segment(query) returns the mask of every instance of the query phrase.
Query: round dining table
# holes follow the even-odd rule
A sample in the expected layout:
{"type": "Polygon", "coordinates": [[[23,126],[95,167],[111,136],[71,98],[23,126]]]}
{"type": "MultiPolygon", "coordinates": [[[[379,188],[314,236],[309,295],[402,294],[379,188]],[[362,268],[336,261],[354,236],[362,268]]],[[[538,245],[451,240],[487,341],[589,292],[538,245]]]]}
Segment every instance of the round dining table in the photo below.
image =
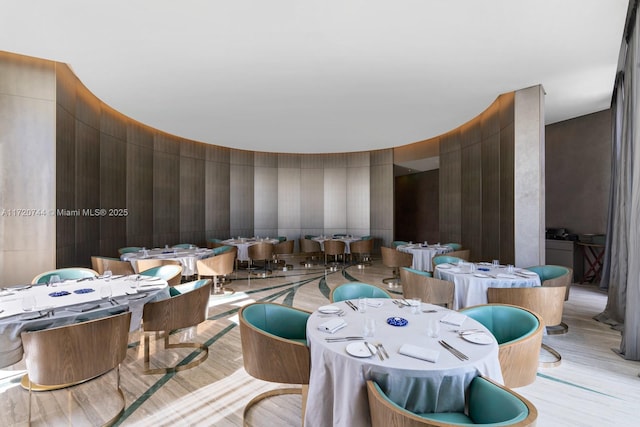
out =
{"type": "Polygon", "coordinates": [[[182,276],[192,276],[197,274],[197,260],[207,258],[213,256],[215,252],[211,249],[194,247],[192,248],[157,248],[127,253],[121,255],[121,260],[128,261],[132,264],[134,271],[138,272],[137,267],[137,261],[147,259],[172,260],[179,261],[183,268],[182,272],[182,276]]]}
{"type": "Polygon", "coordinates": [[[223,244],[237,247],[237,261],[249,261],[248,247],[257,243],[264,242],[275,244],[279,243],[279,240],[276,238],[261,238],[256,237],[252,238],[247,238],[229,239],[222,241],[223,244]]]}
{"type": "Polygon", "coordinates": [[[12,365],[21,360],[23,355],[21,332],[56,327],[115,314],[128,310],[132,312],[130,331],[140,329],[144,305],[148,302],[169,298],[169,288],[166,281],[156,277],[129,275],[127,276],[114,276],[108,279],[99,277],[75,280],[66,280],[54,286],[48,286],[44,284],[32,285],[16,285],[0,289],[0,368],[12,365]]]}
{"type": "Polygon", "coordinates": [[[539,276],[535,273],[526,269],[514,268],[510,271],[509,267],[504,265],[493,265],[487,262],[478,263],[463,263],[456,265],[446,263],[437,265],[434,272],[434,277],[454,283],[454,295],[453,310],[487,303],[487,289],[491,287],[505,288],[510,287],[529,287],[542,286],[539,276]]]}
{"type": "Polygon", "coordinates": [[[304,425],[308,427],[351,426],[367,426],[371,424],[366,387],[366,380],[375,380],[388,397],[401,406],[415,412],[463,411],[465,402],[465,392],[472,379],[481,374],[502,383],[503,379],[498,358],[498,344],[486,328],[471,318],[441,307],[422,303],[416,315],[399,300],[385,299],[368,299],[366,313],[362,313],[351,308],[346,301],[320,308],[311,315],[307,324],[307,338],[311,356],[311,370],[304,425]],[[481,344],[466,339],[456,331],[475,329],[484,339],[481,344]],[[426,333],[429,322],[440,325],[438,337],[432,337],[426,333]],[[423,352],[431,356],[431,361],[405,355],[409,350],[423,352]],[[446,349],[440,341],[462,352],[468,359],[462,360],[446,349]],[[367,322],[375,324],[373,336],[363,337],[364,327],[367,322]],[[346,325],[332,333],[325,331],[326,327],[343,321],[346,325]],[[448,316],[456,316],[457,324],[444,323],[448,316]],[[326,314],[329,308],[340,311],[334,314],[326,314]],[[370,353],[364,345],[365,339],[374,354],[370,353]],[[344,340],[327,341],[327,339],[344,338],[344,340]],[[378,348],[381,343],[385,350],[378,348]]]}
{"type": "Polygon", "coordinates": [[[418,244],[399,245],[396,249],[402,252],[413,254],[412,267],[414,269],[424,271],[432,271],[432,260],[434,256],[445,254],[454,250],[449,246],[442,246],[438,244],[432,245],[418,243],[418,244]]]}

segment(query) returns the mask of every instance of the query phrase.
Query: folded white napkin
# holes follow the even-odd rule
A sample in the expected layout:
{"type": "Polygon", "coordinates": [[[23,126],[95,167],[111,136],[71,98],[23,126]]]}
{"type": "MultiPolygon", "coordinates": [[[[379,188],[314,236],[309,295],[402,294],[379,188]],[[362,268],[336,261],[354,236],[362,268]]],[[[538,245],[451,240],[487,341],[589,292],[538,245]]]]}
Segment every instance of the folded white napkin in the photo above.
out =
{"type": "Polygon", "coordinates": [[[384,304],[383,303],[382,301],[378,301],[369,299],[367,301],[367,305],[371,307],[379,308],[380,307],[384,304]]]}
{"type": "Polygon", "coordinates": [[[498,278],[515,279],[516,277],[515,275],[503,273],[500,273],[495,276],[498,278]]]}
{"type": "Polygon", "coordinates": [[[345,320],[341,318],[333,318],[323,323],[318,326],[319,330],[324,332],[331,333],[331,334],[342,328],[346,326],[347,324],[345,320]]]}
{"type": "Polygon", "coordinates": [[[429,349],[422,347],[417,346],[410,344],[403,344],[398,351],[401,354],[411,357],[432,362],[436,362],[439,356],[439,351],[429,349]]]}
{"type": "Polygon", "coordinates": [[[461,326],[467,317],[466,315],[460,313],[454,312],[450,312],[442,318],[441,317],[440,322],[456,326],[461,326]]]}

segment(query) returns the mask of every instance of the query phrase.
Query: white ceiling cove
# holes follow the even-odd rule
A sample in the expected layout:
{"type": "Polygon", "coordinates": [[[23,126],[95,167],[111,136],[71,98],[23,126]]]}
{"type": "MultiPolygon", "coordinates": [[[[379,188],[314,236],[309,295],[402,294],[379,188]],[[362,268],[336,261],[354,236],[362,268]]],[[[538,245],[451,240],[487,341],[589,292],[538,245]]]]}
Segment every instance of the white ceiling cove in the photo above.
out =
{"type": "Polygon", "coordinates": [[[134,119],[164,131],[190,139],[235,148],[261,151],[299,153],[347,152],[394,147],[430,138],[456,127],[480,113],[502,93],[542,84],[546,92],[546,124],[609,108],[628,0],[239,0],[0,0],[0,49],[67,63],[90,91],[113,108],[134,119]]]}

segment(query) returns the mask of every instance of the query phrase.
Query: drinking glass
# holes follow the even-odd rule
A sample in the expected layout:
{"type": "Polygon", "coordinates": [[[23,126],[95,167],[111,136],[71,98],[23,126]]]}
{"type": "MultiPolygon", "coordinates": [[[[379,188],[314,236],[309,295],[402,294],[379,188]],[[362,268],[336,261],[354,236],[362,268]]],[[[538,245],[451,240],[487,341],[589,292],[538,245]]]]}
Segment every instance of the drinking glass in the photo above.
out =
{"type": "Polygon", "coordinates": [[[507,267],[507,272],[509,273],[513,273],[514,271],[514,266],[510,264],[507,267]]]}
{"type": "Polygon", "coordinates": [[[366,337],[373,337],[375,333],[376,326],[375,323],[375,319],[369,316],[365,316],[364,318],[363,327],[363,336],[366,337]]]}
{"type": "Polygon", "coordinates": [[[492,266],[495,268],[499,267],[499,260],[495,259],[492,262],[492,266]]]}
{"type": "Polygon", "coordinates": [[[416,315],[420,314],[421,310],[421,299],[419,298],[412,298],[409,300],[411,307],[411,313],[415,315],[416,315]]]}
{"type": "Polygon", "coordinates": [[[58,275],[51,275],[49,278],[48,285],[54,287],[58,285],[61,281],[60,276],[58,275]]]}
{"type": "Polygon", "coordinates": [[[22,299],[22,307],[24,311],[33,311],[36,307],[36,300],[34,295],[25,295],[22,299]]]}
{"type": "Polygon", "coordinates": [[[431,337],[432,338],[436,338],[439,336],[440,324],[440,319],[437,317],[428,317],[427,320],[427,336],[431,337]]]}
{"type": "Polygon", "coordinates": [[[100,295],[101,299],[108,299],[110,300],[112,296],[112,290],[110,286],[108,285],[104,285],[106,286],[102,286],[100,290],[100,295]]]}
{"type": "Polygon", "coordinates": [[[103,277],[107,283],[108,282],[111,280],[112,275],[112,271],[110,270],[105,270],[103,273],[103,277]]]}
{"type": "Polygon", "coordinates": [[[361,297],[358,300],[358,312],[361,313],[366,313],[367,309],[367,298],[361,297]]]}

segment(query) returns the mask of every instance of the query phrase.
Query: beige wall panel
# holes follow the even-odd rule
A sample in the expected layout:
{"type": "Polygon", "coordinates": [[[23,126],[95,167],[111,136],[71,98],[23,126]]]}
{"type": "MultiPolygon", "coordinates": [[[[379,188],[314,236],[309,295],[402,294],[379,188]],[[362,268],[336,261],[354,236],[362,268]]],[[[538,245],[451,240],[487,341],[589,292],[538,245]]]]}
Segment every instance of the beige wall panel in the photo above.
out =
{"type": "Polygon", "coordinates": [[[346,232],[357,236],[368,235],[370,230],[370,211],[371,189],[370,166],[351,167],[347,168],[347,206],[346,210],[347,226],[346,232]]]}
{"type": "MultiPolygon", "coordinates": [[[[300,188],[301,202],[300,208],[301,222],[301,234],[318,234],[323,232],[324,222],[324,170],[321,168],[303,168],[301,171],[300,188]]],[[[311,156],[303,156],[304,160],[311,156]]]]}
{"type": "MultiPolygon", "coordinates": [[[[230,210],[231,214],[230,221],[230,230],[231,236],[243,236],[248,237],[254,235],[254,168],[252,164],[236,164],[232,163],[230,166],[230,210]]],[[[237,160],[252,161],[243,156],[235,157],[235,149],[232,153],[232,161],[237,160]]]]}
{"type": "Polygon", "coordinates": [[[55,67],[53,62],[48,61],[5,52],[0,52],[0,90],[0,94],[34,99],[54,101],[56,97],[55,67]]]}
{"type": "Polygon", "coordinates": [[[255,152],[254,155],[254,167],[278,168],[278,154],[273,153],[255,152]]]}
{"type": "Polygon", "coordinates": [[[379,150],[371,152],[370,161],[371,165],[370,174],[370,235],[374,236],[375,240],[376,252],[379,252],[379,246],[389,246],[393,240],[394,208],[394,199],[393,188],[394,184],[393,169],[393,149],[387,150],[379,150]]]}
{"type": "Polygon", "coordinates": [[[324,166],[324,156],[317,154],[310,154],[306,155],[300,155],[300,167],[303,169],[322,169],[324,166]]]}
{"type": "MultiPolygon", "coordinates": [[[[36,211],[6,211],[0,218],[0,270],[2,274],[3,284],[27,283],[38,273],[55,267],[56,248],[55,243],[55,180],[56,168],[54,159],[56,154],[55,131],[56,106],[51,99],[43,99],[51,96],[53,77],[43,75],[47,68],[36,71],[42,81],[40,90],[44,92],[39,99],[34,96],[37,92],[27,90],[28,97],[0,94],[0,168],[4,177],[0,182],[0,210],[29,209],[40,209],[35,216],[36,211]]],[[[14,75],[15,69],[8,67],[12,70],[2,69],[15,83],[14,92],[22,87],[19,83],[22,77],[14,75]]],[[[7,82],[2,83],[6,88],[7,82]]]]}
{"type": "Polygon", "coordinates": [[[318,155],[324,157],[324,169],[335,168],[346,168],[348,165],[348,160],[351,154],[345,153],[341,153],[337,154],[326,154],[318,155]]]}
{"type": "Polygon", "coordinates": [[[514,150],[514,206],[515,265],[522,266],[544,264],[545,258],[545,193],[544,170],[545,137],[544,132],[544,89],[539,85],[517,91],[515,95],[514,150]]]}
{"type": "Polygon", "coordinates": [[[335,167],[331,168],[325,168],[324,172],[324,229],[326,234],[345,233],[347,226],[346,214],[347,210],[347,171],[346,167],[335,167]]]}
{"type": "Polygon", "coordinates": [[[297,239],[300,237],[302,228],[301,213],[301,193],[302,189],[301,184],[301,169],[298,167],[285,168],[281,166],[278,170],[278,191],[277,198],[278,202],[277,213],[278,216],[277,221],[278,228],[277,233],[280,236],[286,236],[288,240],[297,239]]]}
{"type": "Polygon", "coordinates": [[[278,162],[277,164],[278,168],[282,168],[299,169],[302,167],[302,160],[301,158],[305,155],[297,154],[291,154],[281,153],[277,155],[278,162]]]}
{"type": "Polygon", "coordinates": [[[500,165],[500,241],[500,258],[503,263],[515,264],[515,257],[514,214],[514,196],[515,192],[514,183],[514,125],[512,124],[500,132],[500,156],[501,160],[500,165]]]}
{"type": "Polygon", "coordinates": [[[274,167],[254,167],[254,233],[261,237],[277,235],[278,229],[278,169],[274,167]]]}

